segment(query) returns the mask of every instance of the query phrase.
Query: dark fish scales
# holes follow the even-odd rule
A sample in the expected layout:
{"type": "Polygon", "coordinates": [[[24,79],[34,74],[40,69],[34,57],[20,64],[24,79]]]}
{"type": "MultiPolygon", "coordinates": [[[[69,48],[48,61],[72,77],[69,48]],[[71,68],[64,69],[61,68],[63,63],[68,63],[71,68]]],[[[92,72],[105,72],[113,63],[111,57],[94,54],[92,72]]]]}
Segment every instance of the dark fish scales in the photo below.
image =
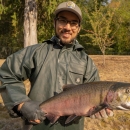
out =
{"type": "Polygon", "coordinates": [[[82,116],[89,116],[97,112],[106,107],[110,109],[130,110],[130,83],[119,82],[107,81],[100,81],[96,82],[92,82],[78,85],[67,85],[63,87],[64,91],[57,95],[40,104],[40,108],[46,113],[45,116],[49,119],[52,124],[56,122],[61,116],[68,116],[67,121],[66,119],[65,124],[69,123],[77,117],[82,116]]]}

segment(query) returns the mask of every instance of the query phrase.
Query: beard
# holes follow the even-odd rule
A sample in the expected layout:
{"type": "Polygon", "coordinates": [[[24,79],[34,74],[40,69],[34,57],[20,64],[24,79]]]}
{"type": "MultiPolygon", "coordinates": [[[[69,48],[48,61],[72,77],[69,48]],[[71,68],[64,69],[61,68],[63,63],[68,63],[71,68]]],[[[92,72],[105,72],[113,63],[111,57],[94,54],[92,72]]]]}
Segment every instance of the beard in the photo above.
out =
{"type": "Polygon", "coordinates": [[[59,35],[66,32],[66,33],[70,33],[68,31],[64,30],[63,30],[59,33],[61,34],[55,33],[58,39],[59,38],[60,39],[60,43],[64,45],[68,44],[72,44],[75,39],[76,39],[77,35],[74,37],[68,39],[63,37],[61,36],[63,35],[59,35]]]}
{"type": "Polygon", "coordinates": [[[75,39],[66,40],[68,39],[59,38],[61,43],[65,45],[66,44],[72,44],[74,40],[75,39]]]}

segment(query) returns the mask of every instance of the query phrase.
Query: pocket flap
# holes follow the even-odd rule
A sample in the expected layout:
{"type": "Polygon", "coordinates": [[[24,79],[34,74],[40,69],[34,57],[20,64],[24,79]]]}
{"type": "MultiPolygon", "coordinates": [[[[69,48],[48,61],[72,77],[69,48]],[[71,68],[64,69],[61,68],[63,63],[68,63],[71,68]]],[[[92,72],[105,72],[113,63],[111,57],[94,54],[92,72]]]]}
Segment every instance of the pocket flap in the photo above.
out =
{"type": "Polygon", "coordinates": [[[86,67],[79,64],[72,63],[74,64],[70,63],[69,66],[69,71],[75,73],[79,74],[84,75],[84,74],[86,67]]]}

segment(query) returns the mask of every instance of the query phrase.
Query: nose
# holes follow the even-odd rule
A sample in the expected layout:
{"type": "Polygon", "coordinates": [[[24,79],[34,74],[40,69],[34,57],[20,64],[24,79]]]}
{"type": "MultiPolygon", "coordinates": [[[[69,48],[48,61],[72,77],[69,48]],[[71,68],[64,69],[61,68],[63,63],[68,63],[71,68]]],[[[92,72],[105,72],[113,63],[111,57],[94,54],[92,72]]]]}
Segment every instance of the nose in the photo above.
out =
{"type": "Polygon", "coordinates": [[[71,26],[69,22],[64,26],[65,29],[70,30],[71,28],[71,26]]]}

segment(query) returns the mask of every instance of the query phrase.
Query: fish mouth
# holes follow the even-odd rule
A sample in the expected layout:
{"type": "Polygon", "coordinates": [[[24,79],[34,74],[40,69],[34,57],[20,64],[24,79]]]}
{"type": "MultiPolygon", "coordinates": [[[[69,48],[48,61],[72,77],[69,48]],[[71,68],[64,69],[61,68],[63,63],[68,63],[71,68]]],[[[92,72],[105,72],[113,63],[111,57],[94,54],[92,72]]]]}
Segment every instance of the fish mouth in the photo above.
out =
{"type": "Polygon", "coordinates": [[[123,110],[130,110],[130,102],[128,103],[124,103],[119,106],[117,106],[118,109],[123,110]]]}

